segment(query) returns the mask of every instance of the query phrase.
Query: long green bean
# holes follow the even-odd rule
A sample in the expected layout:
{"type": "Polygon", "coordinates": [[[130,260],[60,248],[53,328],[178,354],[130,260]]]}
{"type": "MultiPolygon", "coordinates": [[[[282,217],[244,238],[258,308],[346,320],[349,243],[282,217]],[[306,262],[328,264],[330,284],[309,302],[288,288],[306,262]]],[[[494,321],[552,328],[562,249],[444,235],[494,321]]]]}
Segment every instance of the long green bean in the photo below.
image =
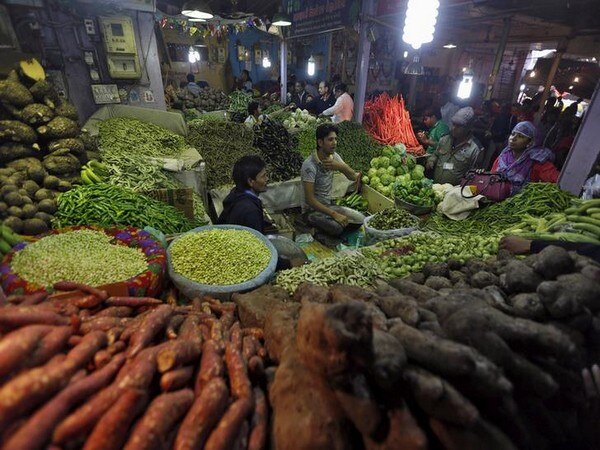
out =
{"type": "Polygon", "coordinates": [[[447,235],[467,234],[476,235],[482,235],[497,234],[521,222],[526,215],[541,217],[566,210],[572,203],[575,198],[570,194],[561,190],[557,185],[549,183],[529,183],[520,193],[501,202],[495,203],[478,210],[465,220],[455,221],[448,219],[443,215],[439,213],[432,214],[425,225],[425,229],[447,235]]]}

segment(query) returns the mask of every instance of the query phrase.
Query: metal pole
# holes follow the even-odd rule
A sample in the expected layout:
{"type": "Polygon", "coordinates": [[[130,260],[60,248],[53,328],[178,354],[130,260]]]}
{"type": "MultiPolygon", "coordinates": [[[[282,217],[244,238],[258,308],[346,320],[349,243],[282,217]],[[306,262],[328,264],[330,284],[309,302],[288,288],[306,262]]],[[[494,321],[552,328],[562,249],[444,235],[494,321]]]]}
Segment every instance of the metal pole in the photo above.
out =
{"type": "Polygon", "coordinates": [[[360,123],[362,122],[364,111],[364,106],[366,95],[370,55],[371,43],[367,35],[369,26],[369,22],[368,17],[374,12],[375,0],[363,0],[362,5],[359,38],[359,45],[357,57],[356,80],[356,88],[354,100],[354,120],[360,123]]]}
{"type": "Polygon", "coordinates": [[[539,124],[544,107],[547,100],[549,96],[551,86],[556,74],[563,55],[567,48],[568,44],[568,40],[563,40],[565,41],[560,42],[557,49],[553,62],[546,81],[545,86],[541,100],[539,105],[539,109],[536,114],[535,121],[536,124],[539,124]]]}
{"type": "Polygon", "coordinates": [[[488,85],[486,91],[484,99],[489,101],[492,97],[494,86],[502,61],[508,39],[509,33],[510,35],[511,22],[510,18],[503,18],[503,30],[500,42],[497,49],[494,62],[493,68],[488,81],[488,85]]]}
{"type": "Polygon", "coordinates": [[[564,190],[578,196],[581,194],[582,187],[586,180],[590,175],[593,168],[600,155],[600,128],[598,125],[600,122],[600,81],[596,87],[595,92],[567,158],[559,179],[559,186],[564,190]]]}
{"type": "Polygon", "coordinates": [[[287,102],[287,41],[282,38],[280,47],[281,51],[280,67],[281,95],[280,101],[284,106],[287,102]]]}

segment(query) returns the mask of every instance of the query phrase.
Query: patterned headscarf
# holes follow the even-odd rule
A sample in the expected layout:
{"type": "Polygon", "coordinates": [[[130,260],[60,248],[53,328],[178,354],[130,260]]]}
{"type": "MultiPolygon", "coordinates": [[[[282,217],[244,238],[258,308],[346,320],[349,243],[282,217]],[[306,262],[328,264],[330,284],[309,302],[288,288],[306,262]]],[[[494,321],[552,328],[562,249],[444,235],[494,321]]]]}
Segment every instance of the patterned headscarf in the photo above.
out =
{"type": "Polygon", "coordinates": [[[497,171],[504,174],[512,182],[512,190],[511,195],[518,193],[529,181],[531,177],[531,170],[535,162],[543,163],[547,161],[553,161],[554,155],[552,151],[540,145],[541,139],[537,129],[532,122],[526,121],[517,124],[512,131],[523,135],[531,139],[529,146],[517,160],[509,146],[508,146],[500,153],[497,171]]]}

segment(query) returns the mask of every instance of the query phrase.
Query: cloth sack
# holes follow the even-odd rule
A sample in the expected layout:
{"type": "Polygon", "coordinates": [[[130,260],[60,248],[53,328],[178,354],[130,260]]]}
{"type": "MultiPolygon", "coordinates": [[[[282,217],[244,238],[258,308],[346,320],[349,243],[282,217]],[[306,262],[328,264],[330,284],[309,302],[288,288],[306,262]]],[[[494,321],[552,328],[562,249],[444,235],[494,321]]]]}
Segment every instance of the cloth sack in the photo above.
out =
{"type": "Polygon", "coordinates": [[[438,204],[437,211],[443,214],[453,220],[462,220],[467,218],[471,213],[473,211],[479,208],[479,201],[484,197],[481,195],[477,195],[466,198],[462,195],[463,186],[457,186],[450,189],[440,204],[438,204]]]}

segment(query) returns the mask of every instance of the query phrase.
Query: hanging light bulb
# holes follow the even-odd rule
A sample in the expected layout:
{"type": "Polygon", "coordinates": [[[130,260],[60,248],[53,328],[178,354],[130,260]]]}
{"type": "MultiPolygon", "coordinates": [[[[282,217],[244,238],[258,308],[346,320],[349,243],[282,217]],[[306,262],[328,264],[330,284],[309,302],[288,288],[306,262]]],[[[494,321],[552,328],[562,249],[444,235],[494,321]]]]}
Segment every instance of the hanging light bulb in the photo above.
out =
{"type": "Polygon", "coordinates": [[[195,47],[190,46],[188,53],[188,59],[191,64],[195,63],[200,61],[200,55],[198,51],[193,48],[195,47]]]}
{"type": "Polygon", "coordinates": [[[409,0],[406,15],[405,23],[403,31],[403,41],[412,46],[416,50],[426,43],[432,42],[438,15],[439,0],[409,0]]]}
{"type": "Polygon", "coordinates": [[[535,70],[534,69],[532,72],[531,70],[530,77],[531,78],[535,78],[536,74],[535,70]]]}
{"type": "Polygon", "coordinates": [[[457,97],[461,99],[466,99],[470,98],[472,92],[473,84],[474,73],[470,68],[464,71],[462,80],[458,88],[457,97]]]}
{"type": "Polygon", "coordinates": [[[271,66],[271,62],[268,56],[264,56],[262,60],[262,67],[265,68],[270,68],[271,66]]]}
{"type": "Polygon", "coordinates": [[[578,76],[576,76],[573,81],[575,82],[573,83],[578,83],[580,80],[578,76]]]}
{"type": "Polygon", "coordinates": [[[308,76],[314,76],[316,71],[316,62],[312,54],[308,60],[307,71],[308,76]]]}

